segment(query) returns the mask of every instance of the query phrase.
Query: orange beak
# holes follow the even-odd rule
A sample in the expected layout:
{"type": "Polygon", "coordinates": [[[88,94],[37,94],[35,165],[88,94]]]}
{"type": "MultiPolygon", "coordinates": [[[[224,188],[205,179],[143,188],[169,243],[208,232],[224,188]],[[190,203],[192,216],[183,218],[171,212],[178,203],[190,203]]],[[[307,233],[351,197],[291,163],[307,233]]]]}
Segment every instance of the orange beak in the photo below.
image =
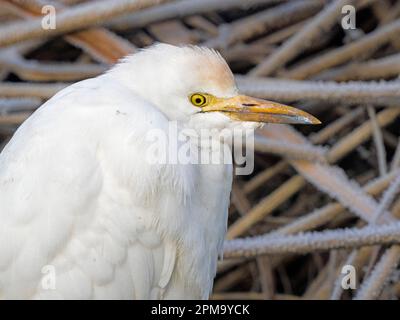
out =
{"type": "Polygon", "coordinates": [[[267,100],[259,99],[243,95],[239,95],[231,98],[214,98],[210,104],[202,108],[202,112],[222,112],[234,120],[271,123],[302,124],[319,124],[321,123],[317,118],[302,110],[267,100]]]}

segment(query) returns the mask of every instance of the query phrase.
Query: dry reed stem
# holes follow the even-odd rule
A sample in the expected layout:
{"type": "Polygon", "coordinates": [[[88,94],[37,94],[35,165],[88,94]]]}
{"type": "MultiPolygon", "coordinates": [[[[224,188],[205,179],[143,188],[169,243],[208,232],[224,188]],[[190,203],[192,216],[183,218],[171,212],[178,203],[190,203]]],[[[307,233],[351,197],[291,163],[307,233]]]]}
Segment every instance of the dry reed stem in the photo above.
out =
{"type": "MultiPolygon", "coordinates": [[[[385,192],[382,197],[378,210],[374,214],[373,224],[380,221],[378,221],[389,207],[392,201],[400,186],[400,176],[399,171],[394,171],[390,174],[396,178],[385,192]]],[[[363,253],[365,256],[365,251],[360,251],[354,250],[349,256],[346,261],[345,264],[353,265],[353,261],[357,258],[363,253]]],[[[342,289],[338,281],[335,286],[330,299],[339,299],[342,293],[342,289]]],[[[370,256],[370,264],[374,261],[379,251],[379,247],[375,248],[371,248],[368,252],[368,256],[370,256]]],[[[369,286],[376,286],[373,280],[363,285],[366,292],[371,289],[365,289],[369,286]]],[[[393,213],[394,217],[398,217],[398,213],[394,207],[393,213]]],[[[386,262],[381,262],[383,263],[392,264],[391,258],[389,257],[386,262]]],[[[379,279],[379,275],[374,275],[375,279],[379,279]]],[[[374,288],[371,292],[377,292],[374,288]]],[[[400,205],[400,200],[396,203],[400,205]]],[[[365,261],[360,267],[365,264],[366,260],[365,261]]],[[[382,269],[382,273],[386,269],[382,269]]],[[[372,274],[369,279],[372,279],[372,274]]]]}
{"type": "Polygon", "coordinates": [[[217,10],[225,10],[235,8],[245,9],[257,4],[270,4],[282,2],[284,0],[249,0],[245,1],[241,0],[226,0],[222,1],[208,0],[190,0],[188,1],[176,1],[164,4],[143,10],[139,13],[128,14],[112,20],[108,25],[117,30],[123,30],[133,28],[137,28],[149,25],[155,22],[161,21],[173,18],[183,17],[196,14],[211,12],[217,10]]]}
{"type": "MultiPolygon", "coordinates": [[[[343,292],[343,289],[341,285],[342,276],[341,270],[341,266],[348,265],[352,265],[357,270],[362,270],[363,266],[367,263],[372,251],[377,247],[371,246],[369,247],[363,247],[355,250],[340,263],[335,273],[337,276],[332,279],[327,279],[329,280],[324,282],[321,286],[325,286],[327,290],[326,295],[327,293],[326,299],[331,298],[329,299],[333,300],[339,299],[343,292]]],[[[318,292],[316,292],[315,295],[313,294],[308,295],[307,297],[313,299],[318,292]]],[[[356,273],[357,281],[361,278],[360,273],[356,273]]]]}
{"type": "Polygon", "coordinates": [[[136,47],[127,41],[124,41],[106,29],[98,28],[92,28],[84,31],[66,36],[67,41],[86,52],[100,62],[112,64],[116,62],[122,57],[132,53],[136,51],[136,47]]]}
{"type": "Polygon", "coordinates": [[[341,48],[333,49],[317,58],[313,59],[298,66],[283,75],[283,76],[294,79],[305,79],[327,69],[344,63],[365,52],[372,51],[391,40],[395,36],[400,33],[400,20],[396,20],[396,21],[379,28],[358,40],[342,47],[341,48]]]}
{"type": "Polygon", "coordinates": [[[242,216],[243,216],[250,210],[251,206],[250,201],[246,198],[245,194],[242,193],[241,188],[234,183],[232,187],[231,195],[233,204],[242,216]]]}
{"type": "Polygon", "coordinates": [[[224,293],[214,293],[210,296],[211,300],[264,300],[265,298],[263,294],[258,292],[228,292],[224,293]]]}
{"type": "Polygon", "coordinates": [[[326,152],[326,148],[314,146],[310,146],[300,145],[293,143],[287,142],[283,144],[280,139],[275,139],[267,138],[261,135],[256,135],[254,145],[256,151],[270,153],[284,156],[291,159],[301,159],[305,160],[321,162],[322,163],[326,162],[325,156],[326,152]]]}
{"type": "Polygon", "coordinates": [[[275,209],[285,201],[295,194],[299,189],[305,185],[305,180],[302,176],[296,175],[280,185],[280,187],[275,190],[263,199],[248,212],[244,217],[240,218],[230,225],[227,232],[226,239],[232,239],[237,237],[245,232],[252,226],[259,221],[263,219],[275,209]]]}
{"type": "Polygon", "coordinates": [[[399,167],[400,165],[400,139],[398,139],[398,141],[396,149],[390,166],[390,170],[392,171],[399,167]]]}
{"type": "MultiPolygon", "coordinates": [[[[371,274],[363,282],[362,286],[357,294],[356,299],[376,299],[387,282],[390,275],[398,265],[400,258],[400,247],[394,245],[392,248],[388,249],[374,268],[371,274]]],[[[385,192],[382,197],[379,208],[375,214],[375,222],[384,214],[385,210],[389,207],[400,188],[400,174],[397,174],[396,178],[385,192]]],[[[370,261],[373,262],[378,253],[378,247],[374,251],[370,261]]]]}
{"type": "Polygon", "coordinates": [[[388,188],[384,193],[380,201],[380,205],[378,209],[375,213],[375,222],[378,221],[381,216],[385,214],[386,210],[388,210],[391,205],[393,202],[400,189],[400,174],[399,170],[396,170],[392,172],[395,174],[395,178],[391,184],[388,188]]]}
{"type": "MultiPolygon", "coordinates": [[[[317,144],[325,142],[336,134],[341,130],[360,116],[363,112],[363,108],[358,108],[353,111],[334,121],[316,133],[310,136],[310,141],[317,144]]],[[[244,186],[244,193],[251,193],[265,183],[274,176],[282,171],[287,168],[289,164],[284,160],[282,160],[275,165],[271,167],[266,169],[249,180],[244,186]]]]}
{"type": "MultiPolygon", "coordinates": [[[[374,199],[362,192],[361,188],[357,185],[355,181],[350,181],[341,169],[335,166],[326,165],[303,160],[296,160],[290,159],[289,161],[294,168],[305,178],[321,190],[327,193],[338,200],[349,209],[364,219],[368,221],[372,219],[374,211],[378,206],[374,199]]],[[[293,129],[287,126],[276,126],[275,128],[267,127],[262,131],[266,136],[278,139],[280,138],[283,144],[287,142],[308,145],[307,140],[293,129]]]]}
{"type": "Polygon", "coordinates": [[[210,47],[225,48],[237,42],[246,40],[254,36],[267,32],[271,29],[278,29],[293,22],[297,22],[312,15],[320,9],[326,1],[324,0],[307,0],[307,1],[283,3],[270,9],[265,10],[238,20],[230,24],[221,24],[218,37],[209,40],[205,45],[210,47]]]}
{"type": "Polygon", "coordinates": [[[338,17],[341,13],[341,8],[345,5],[351,5],[355,1],[347,0],[337,0],[332,2],[328,5],[297,33],[287,41],[287,42],[248,73],[251,76],[264,76],[269,75],[298,55],[314,43],[314,41],[321,37],[321,35],[329,30],[336,22],[338,17]]]}
{"type": "Polygon", "coordinates": [[[371,60],[364,62],[354,62],[344,66],[335,69],[331,69],[319,74],[314,77],[317,80],[333,80],[338,81],[361,80],[365,80],[382,79],[394,77],[398,76],[400,73],[400,54],[394,54],[378,59],[371,60]]]}
{"type": "Polygon", "coordinates": [[[236,76],[239,88],[242,92],[259,97],[277,100],[279,101],[290,102],[297,100],[312,100],[333,102],[352,103],[357,103],[382,104],[384,99],[392,99],[400,103],[400,80],[374,82],[376,81],[355,81],[344,83],[338,83],[331,81],[306,81],[286,80],[262,78],[253,78],[245,76],[236,76]]]}
{"type": "MultiPolygon", "coordinates": [[[[305,215],[286,225],[273,231],[271,234],[291,234],[295,233],[309,230],[317,228],[333,220],[337,216],[345,210],[345,208],[342,204],[338,203],[331,203],[321,208],[317,209],[310,213],[305,215]]],[[[397,172],[392,172],[383,177],[374,180],[368,183],[363,189],[365,193],[375,196],[382,192],[386,188],[388,187],[390,183],[396,176],[397,172]]]]}
{"type": "MultiPolygon", "coordinates": [[[[332,300],[336,300],[340,299],[341,293],[342,295],[343,289],[341,283],[341,277],[338,277],[337,281],[334,283],[334,287],[330,298],[332,300]]],[[[349,256],[348,256],[346,261],[345,261],[344,265],[350,265],[354,266],[354,261],[359,253],[359,250],[353,250],[349,256]]]]}
{"type": "MultiPolygon", "coordinates": [[[[105,63],[114,63],[123,56],[124,56],[135,51],[135,46],[128,41],[105,29],[100,27],[99,27],[73,33],[65,36],[67,41],[75,46],[80,48],[92,56],[98,61],[105,63]]],[[[42,15],[41,10],[43,3],[39,0],[31,0],[28,2],[21,2],[13,0],[4,0],[19,16],[27,18],[37,17],[42,15]]],[[[60,12],[66,8],[57,2],[56,7],[57,12],[60,12]]]]}
{"type": "Polygon", "coordinates": [[[385,253],[380,259],[374,268],[369,278],[365,280],[362,285],[357,292],[355,299],[358,300],[366,300],[377,299],[383,288],[387,283],[389,281],[389,277],[393,272],[397,266],[400,260],[400,246],[395,245],[388,249],[385,253]]]}
{"type": "MultiPolygon", "coordinates": [[[[354,130],[348,135],[342,139],[332,147],[328,155],[328,161],[332,163],[337,161],[342,158],[348,153],[356,147],[365,141],[370,137],[372,130],[372,124],[369,120],[354,130]]],[[[379,112],[376,119],[380,127],[382,128],[393,122],[400,113],[400,110],[396,108],[389,108],[380,112],[379,112]]]]}
{"type": "Polygon", "coordinates": [[[385,175],[387,173],[386,152],[384,145],[382,134],[381,130],[376,120],[376,115],[375,110],[372,106],[367,106],[367,111],[372,124],[373,136],[374,143],[377,151],[378,164],[379,172],[381,176],[385,175]]]}
{"type": "Polygon", "coordinates": [[[0,97],[9,97],[13,98],[16,97],[35,97],[45,99],[52,97],[56,93],[68,85],[64,83],[48,83],[44,84],[26,83],[2,82],[0,85],[0,97]]]}
{"type": "Polygon", "coordinates": [[[266,169],[251,179],[244,185],[243,190],[246,194],[249,194],[264,184],[271,178],[288,167],[288,163],[284,161],[279,162],[273,166],[266,169]]]}
{"type": "MultiPolygon", "coordinates": [[[[238,234],[258,235],[262,242],[249,245],[250,257],[230,259],[219,264],[219,271],[229,271],[217,279],[215,289],[219,291],[236,290],[244,284],[250,292],[222,292],[223,298],[253,298],[300,299],[291,289],[298,290],[298,278],[307,279],[305,298],[327,298],[341,295],[334,288],[341,263],[347,262],[344,252],[331,254],[327,263],[316,251],[339,247],[341,239],[351,239],[340,231],[318,232],[311,242],[298,243],[298,252],[312,252],[293,280],[286,269],[292,262],[299,263],[293,254],[285,252],[285,245],[292,246],[283,236],[322,227],[337,228],[353,225],[351,212],[346,211],[346,206],[361,218],[355,226],[364,225],[365,221],[374,222],[374,217],[381,217],[377,223],[390,221],[388,210],[398,187],[394,181],[398,172],[386,173],[383,150],[378,153],[380,178],[374,180],[376,169],[374,149],[363,143],[372,136],[378,149],[386,146],[389,155],[395,149],[390,166],[394,170],[400,166],[400,145],[392,127],[382,129],[398,118],[400,81],[376,82],[361,81],[339,84],[332,81],[299,81],[260,79],[238,76],[239,87],[248,94],[286,102],[301,101],[300,106],[322,118],[328,125],[306,138],[295,132],[280,129],[274,133],[263,129],[258,137],[258,151],[280,155],[284,159],[277,161],[265,154],[258,153],[255,164],[260,173],[249,180],[240,178],[234,182],[230,217],[233,221],[228,237],[236,227],[238,234]],[[346,156],[350,157],[339,164],[361,184],[368,182],[362,189],[351,183],[338,167],[314,163],[326,159],[332,164],[346,156]],[[277,188],[260,202],[258,189],[272,179],[277,188]],[[386,108],[375,116],[369,108],[370,121],[363,122],[367,104],[386,108]],[[307,193],[310,187],[301,192],[306,183],[305,177],[323,192],[307,193]],[[328,152],[307,142],[334,144],[328,152]],[[364,160],[360,166],[349,168],[348,159],[358,158],[364,160]],[[267,218],[279,205],[284,210],[281,216],[267,218]],[[280,256],[260,256],[264,247],[280,256]],[[283,180],[292,170],[289,163],[301,173],[283,180]],[[340,201],[326,203],[325,192],[340,201]],[[386,189],[379,203],[369,197],[378,195],[386,189]],[[339,236],[329,241],[330,232],[340,232],[339,236]],[[349,110],[349,104],[362,103],[357,109],[349,110]],[[283,242],[270,244],[270,236],[283,242]],[[292,202],[288,199],[299,192],[292,202]],[[317,274],[314,281],[310,272],[317,274]],[[239,266],[232,272],[228,269],[239,266]],[[355,121],[361,125],[355,128],[355,121]],[[331,121],[337,116],[339,120],[331,121]]],[[[318,15],[304,21],[312,7],[297,12],[289,10],[277,17],[271,15],[285,8],[306,6],[307,1],[281,4],[281,0],[225,1],[190,0],[167,3],[106,21],[106,26],[120,27],[133,43],[144,46],[163,39],[169,42],[214,43],[228,46],[221,51],[236,72],[244,73],[253,65],[272,58],[317,19],[318,15]],[[246,15],[230,9],[248,6],[254,4],[268,4],[268,9],[261,7],[246,15]],[[166,20],[172,17],[188,17],[183,20],[166,20]],[[146,29],[131,30],[145,25],[146,29]]],[[[362,0],[355,3],[359,8],[372,4],[372,13],[379,23],[375,30],[366,35],[361,32],[375,27],[366,18],[357,16],[358,30],[345,33],[341,40],[344,45],[337,49],[337,41],[342,35],[333,32],[319,33],[313,29],[315,40],[287,57],[283,54],[283,63],[273,67],[272,73],[285,77],[308,65],[319,68],[310,71],[313,79],[339,80],[396,78],[399,42],[395,37],[399,5],[388,1],[383,9],[375,0],[362,0]],[[305,53],[290,71],[283,68],[300,53],[305,53]],[[326,59],[339,49],[339,62],[326,59]],[[317,64],[325,58],[329,66],[317,64]],[[308,52],[319,52],[313,58],[308,52]],[[354,57],[346,51],[355,51],[354,57]]],[[[24,52],[13,49],[14,58],[0,54],[0,77],[4,78],[11,72],[22,80],[39,81],[68,81],[89,77],[105,66],[89,65],[90,57],[84,53],[75,63],[57,65],[57,56],[50,55],[52,62],[37,62],[22,59],[24,52]]],[[[6,82],[0,85],[0,131],[8,136],[39,104],[67,84],[41,84],[6,82]]],[[[62,35],[66,41],[82,49],[97,61],[111,63],[136,48],[125,39],[101,27],[97,27],[62,35]]],[[[394,258],[389,249],[372,273],[364,272],[363,294],[369,298],[388,297],[388,288],[381,292],[395,264],[394,258]]],[[[40,14],[41,0],[25,2],[10,0],[17,9],[17,15],[26,18],[40,14]]],[[[374,251],[371,247],[362,247],[351,262],[361,268],[370,261],[374,251]]],[[[372,243],[367,235],[360,241],[356,233],[355,244],[345,243],[344,247],[351,248],[372,243]]],[[[31,47],[35,52],[32,59],[42,59],[44,41],[31,47]]],[[[86,0],[63,0],[61,5],[57,5],[57,14],[64,10],[63,5],[75,4],[86,0]]],[[[396,201],[391,210],[394,216],[400,210],[400,201],[396,201]]],[[[57,39],[53,42],[58,45],[63,43],[57,39]]],[[[310,132],[306,127],[302,132],[310,132]]],[[[332,20],[323,23],[336,23],[332,20]]]]}
{"type": "MultiPolygon", "coordinates": [[[[247,77],[242,77],[238,76],[237,78],[239,89],[244,93],[255,96],[287,102],[302,99],[333,101],[343,101],[344,103],[365,101],[369,103],[383,104],[384,99],[395,99],[390,101],[394,102],[400,99],[400,81],[389,81],[385,83],[369,82],[354,82],[343,84],[316,82],[311,81],[303,82],[287,80],[252,79],[247,77]]],[[[42,84],[44,91],[48,84],[42,84]]],[[[13,92],[9,92],[6,96],[12,96],[13,92]]],[[[40,90],[40,86],[35,87],[40,90]]],[[[26,87],[30,84],[24,84],[26,87]]],[[[46,97],[49,98],[52,94],[46,97]]],[[[15,84],[15,87],[19,86],[15,84]]]]}
{"type": "Polygon", "coordinates": [[[23,59],[17,56],[11,58],[0,56],[0,67],[7,68],[10,72],[14,72],[20,78],[27,81],[73,81],[80,80],[96,76],[108,69],[104,66],[95,64],[71,63],[45,63],[23,59]]]}
{"type": "Polygon", "coordinates": [[[307,21],[301,21],[297,23],[284,28],[277,31],[251,43],[250,45],[254,44],[265,45],[269,45],[278,44],[285,40],[294,34],[301,28],[303,27],[306,22],[307,21]]]}
{"type": "Polygon", "coordinates": [[[42,17],[26,21],[12,23],[12,24],[0,27],[0,47],[6,46],[27,40],[42,38],[46,38],[88,27],[111,20],[111,19],[126,13],[143,9],[150,6],[164,2],[167,0],[114,0],[110,1],[92,2],[80,4],[70,8],[65,9],[57,14],[57,27],[54,29],[42,29],[42,17]]]}
{"type": "MultiPolygon", "coordinates": [[[[301,175],[296,175],[288,180],[262,200],[249,211],[246,216],[238,219],[228,228],[227,239],[232,239],[244,233],[252,226],[263,219],[280,205],[288,199],[305,185],[305,180],[301,175]]],[[[372,125],[370,121],[368,121],[343,138],[330,149],[327,156],[330,162],[333,163],[337,161],[353,150],[357,146],[367,140],[370,136],[372,132],[372,125]]],[[[395,120],[395,117],[400,113],[400,109],[388,109],[379,113],[377,117],[378,124],[383,127],[395,120]]]]}
{"type": "Polygon", "coordinates": [[[354,248],[379,244],[387,244],[400,243],[400,221],[395,223],[378,226],[368,226],[361,228],[349,228],[333,230],[328,230],[319,232],[313,231],[290,235],[275,236],[265,235],[226,241],[224,245],[224,258],[251,257],[264,254],[285,254],[290,253],[303,254],[323,250],[354,248]]]}

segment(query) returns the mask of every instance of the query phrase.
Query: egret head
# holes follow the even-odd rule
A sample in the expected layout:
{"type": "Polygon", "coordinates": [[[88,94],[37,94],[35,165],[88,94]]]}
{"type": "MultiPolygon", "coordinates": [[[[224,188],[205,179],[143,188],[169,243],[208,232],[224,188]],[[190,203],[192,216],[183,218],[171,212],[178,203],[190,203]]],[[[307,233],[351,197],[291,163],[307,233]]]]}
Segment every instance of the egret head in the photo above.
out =
{"type": "Polygon", "coordinates": [[[242,95],[238,92],[232,72],[226,62],[217,51],[206,48],[191,46],[178,47],[166,44],[157,44],[128,57],[114,70],[123,69],[125,73],[125,83],[131,87],[136,93],[153,104],[159,109],[171,120],[179,121],[193,128],[228,128],[240,124],[246,124],[251,127],[258,123],[290,123],[319,124],[319,120],[306,112],[278,103],[242,95]]]}

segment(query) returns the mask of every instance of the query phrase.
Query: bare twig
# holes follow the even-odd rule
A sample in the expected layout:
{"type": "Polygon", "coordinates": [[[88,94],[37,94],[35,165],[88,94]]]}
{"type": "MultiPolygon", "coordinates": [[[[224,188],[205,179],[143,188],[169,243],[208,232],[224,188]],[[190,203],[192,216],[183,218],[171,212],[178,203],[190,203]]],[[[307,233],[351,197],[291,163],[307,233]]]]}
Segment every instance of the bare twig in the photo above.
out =
{"type": "Polygon", "coordinates": [[[382,133],[376,119],[375,109],[371,106],[367,106],[368,115],[371,120],[373,132],[373,138],[377,152],[378,162],[379,168],[379,172],[381,176],[385,174],[386,174],[387,170],[386,157],[386,151],[384,145],[382,134],[382,133]]]}
{"type": "Polygon", "coordinates": [[[0,66],[4,67],[18,75],[21,79],[29,81],[74,81],[96,76],[108,69],[104,66],[95,64],[69,63],[40,63],[37,61],[29,61],[15,56],[11,59],[0,55],[0,66]]]}
{"type": "Polygon", "coordinates": [[[272,73],[302,52],[308,47],[325,32],[327,32],[336,22],[337,18],[341,12],[341,8],[345,5],[352,4],[354,1],[344,0],[337,0],[332,2],[312,20],[275,52],[262,62],[259,65],[249,72],[249,75],[254,76],[264,76],[272,73]]]}
{"type": "Polygon", "coordinates": [[[122,30],[130,28],[136,28],[146,26],[152,23],[172,18],[189,16],[190,15],[211,12],[217,10],[225,10],[235,8],[240,8],[245,9],[257,4],[270,4],[282,2],[284,0],[249,0],[245,1],[241,0],[227,0],[223,1],[207,0],[181,0],[146,9],[138,13],[128,14],[112,20],[109,24],[114,28],[122,30]]]}
{"type": "Polygon", "coordinates": [[[64,10],[57,15],[57,28],[51,29],[44,29],[42,26],[42,18],[35,18],[29,21],[17,22],[0,28],[0,47],[10,45],[21,41],[53,36],[98,24],[103,23],[117,16],[130,12],[139,10],[165,1],[167,0],[114,0],[112,1],[107,1],[84,3],[64,10]]]}
{"type": "Polygon", "coordinates": [[[400,140],[399,138],[397,145],[394,156],[393,157],[390,168],[391,172],[400,166],[400,140]]]}
{"type": "Polygon", "coordinates": [[[382,104],[382,99],[386,98],[395,99],[400,102],[400,81],[396,80],[392,81],[368,82],[357,81],[345,83],[314,81],[279,80],[275,79],[266,79],[237,76],[238,86],[243,92],[260,97],[290,102],[297,100],[310,100],[352,103],[356,103],[360,102],[382,104]]]}
{"type": "Polygon", "coordinates": [[[333,80],[338,81],[361,80],[368,80],[394,77],[400,74],[400,54],[395,54],[379,59],[365,61],[367,62],[355,62],[335,69],[331,69],[325,72],[319,74],[314,77],[317,80],[333,80]]]}
{"type": "Polygon", "coordinates": [[[360,300],[376,299],[385,285],[388,281],[390,276],[397,266],[400,260],[400,246],[395,245],[388,249],[385,253],[381,258],[373,270],[369,278],[365,280],[360,288],[357,293],[355,299],[360,300]]]}
{"type": "Polygon", "coordinates": [[[302,159],[321,162],[326,162],[325,155],[327,149],[325,148],[308,145],[308,146],[299,145],[291,143],[283,143],[280,140],[267,138],[260,135],[256,135],[255,140],[255,151],[266,152],[276,154],[287,157],[293,159],[302,159]]]}
{"type": "MultiPolygon", "coordinates": [[[[247,213],[247,215],[234,222],[228,229],[227,238],[230,239],[234,238],[242,234],[257,222],[261,220],[294,194],[305,185],[305,179],[301,176],[297,175],[289,179],[273,192],[263,199],[247,213]]],[[[367,122],[345,137],[332,147],[328,154],[328,158],[331,163],[339,160],[351,151],[357,146],[369,138],[372,132],[372,124],[367,122]]],[[[400,115],[400,108],[398,109],[390,109],[380,112],[377,117],[377,121],[381,127],[385,126],[392,122],[399,113],[400,115]]]]}
{"type": "MultiPolygon", "coordinates": [[[[331,221],[342,212],[345,210],[344,206],[339,203],[331,203],[321,208],[317,209],[310,213],[305,215],[286,225],[272,232],[271,234],[290,234],[310,230],[321,226],[331,221]]],[[[364,192],[365,192],[371,195],[376,195],[383,191],[390,183],[395,177],[397,173],[391,173],[385,176],[370,182],[363,188],[364,192]]]]}
{"type": "Polygon", "coordinates": [[[311,252],[318,250],[326,250],[344,248],[352,248],[377,244],[385,244],[400,243],[400,222],[379,226],[368,226],[360,229],[356,228],[335,230],[330,230],[319,232],[306,232],[295,235],[273,236],[260,236],[226,241],[224,247],[224,255],[227,259],[231,257],[254,256],[264,254],[271,254],[294,253],[300,254],[311,252]]]}
{"type": "Polygon", "coordinates": [[[224,24],[220,26],[219,36],[213,39],[211,39],[204,45],[214,47],[227,47],[239,41],[243,41],[259,34],[268,32],[268,30],[273,28],[276,29],[286,25],[291,22],[297,22],[302,19],[308,17],[318,11],[324,4],[325,0],[314,0],[310,1],[306,0],[286,3],[246,17],[242,19],[237,20],[231,24],[224,24]]]}
{"type": "Polygon", "coordinates": [[[311,60],[311,61],[304,63],[285,74],[285,77],[296,79],[304,79],[320,72],[348,61],[354,57],[368,51],[373,50],[386,43],[393,37],[400,33],[400,20],[397,20],[376,30],[356,41],[337,49],[331,50],[317,58],[311,60]]]}

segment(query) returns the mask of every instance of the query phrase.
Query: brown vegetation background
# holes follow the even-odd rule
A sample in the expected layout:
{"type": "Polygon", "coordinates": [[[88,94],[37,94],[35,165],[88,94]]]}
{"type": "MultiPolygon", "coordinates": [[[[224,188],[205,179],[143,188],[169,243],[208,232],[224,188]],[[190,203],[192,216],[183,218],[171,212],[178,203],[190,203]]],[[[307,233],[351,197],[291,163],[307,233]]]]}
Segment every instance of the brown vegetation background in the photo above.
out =
{"type": "Polygon", "coordinates": [[[400,120],[400,1],[392,0],[248,0],[193,0],[175,1],[135,0],[91,1],[69,0],[0,0],[0,150],[6,144],[21,122],[57,91],[71,83],[100,74],[121,57],[158,41],[176,44],[199,44],[218,49],[228,62],[236,75],[239,88],[245,93],[297,106],[317,116],[324,123],[319,126],[266,126],[257,132],[255,170],[252,176],[235,176],[224,260],[220,263],[212,298],[222,299],[398,299],[400,295],[399,270],[400,244],[400,200],[397,194],[400,187],[400,120]],[[357,290],[341,289],[341,272],[344,265],[354,265],[357,278],[357,290]],[[42,7],[50,4],[56,8],[56,29],[42,29],[42,7]],[[356,10],[356,29],[344,30],[341,25],[344,5],[353,5],[356,10]]]}

